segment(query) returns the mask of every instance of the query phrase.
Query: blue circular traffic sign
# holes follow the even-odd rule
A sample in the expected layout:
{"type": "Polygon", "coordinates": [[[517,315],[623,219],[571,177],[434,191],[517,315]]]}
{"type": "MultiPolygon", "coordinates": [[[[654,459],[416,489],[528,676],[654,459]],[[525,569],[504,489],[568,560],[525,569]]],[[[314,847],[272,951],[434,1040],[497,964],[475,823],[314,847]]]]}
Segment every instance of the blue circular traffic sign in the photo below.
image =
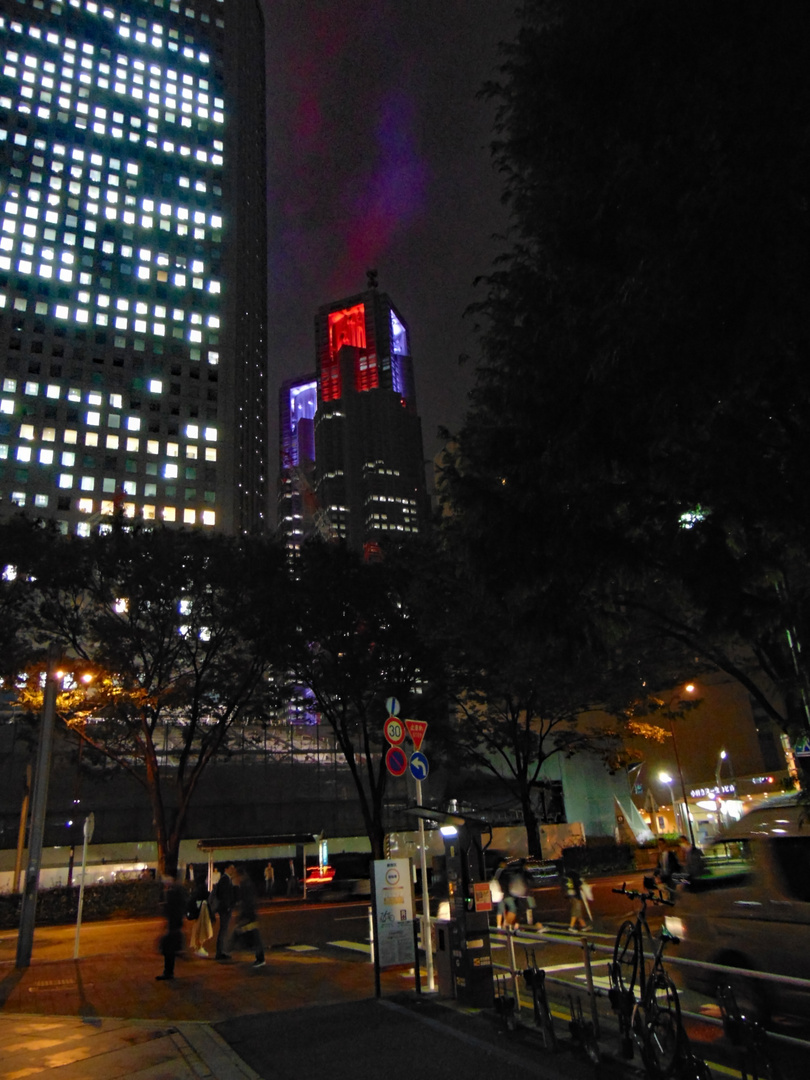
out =
{"type": "Polygon", "coordinates": [[[411,755],[410,762],[410,770],[415,779],[421,781],[427,778],[429,770],[428,760],[422,752],[416,751],[411,755]]]}

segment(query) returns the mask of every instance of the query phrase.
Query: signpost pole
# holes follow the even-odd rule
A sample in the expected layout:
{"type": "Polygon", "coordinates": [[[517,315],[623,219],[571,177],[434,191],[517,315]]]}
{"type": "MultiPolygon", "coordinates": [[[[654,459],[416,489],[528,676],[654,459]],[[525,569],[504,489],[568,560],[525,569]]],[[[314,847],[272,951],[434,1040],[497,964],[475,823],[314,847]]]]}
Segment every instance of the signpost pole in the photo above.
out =
{"type": "MultiPolygon", "coordinates": [[[[423,819],[419,817],[419,832],[420,863],[422,886],[422,902],[423,906],[422,925],[422,936],[426,959],[427,987],[428,992],[434,992],[435,988],[432,944],[432,933],[427,868],[425,832],[423,819]]],[[[416,779],[416,800],[417,806],[422,806],[421,780],[416,779]]]]}
{"type": "Polygon", "coordinates": [[[94,815],[92,811],[85,820],[83,828],[83,843],[81,869],[80,885],[74,945],[74,959],[77,959],[79,955],[80,933],[82,919],[84,894],[87,850],[88,844],[92,838],[94,827],[94,815]]]}

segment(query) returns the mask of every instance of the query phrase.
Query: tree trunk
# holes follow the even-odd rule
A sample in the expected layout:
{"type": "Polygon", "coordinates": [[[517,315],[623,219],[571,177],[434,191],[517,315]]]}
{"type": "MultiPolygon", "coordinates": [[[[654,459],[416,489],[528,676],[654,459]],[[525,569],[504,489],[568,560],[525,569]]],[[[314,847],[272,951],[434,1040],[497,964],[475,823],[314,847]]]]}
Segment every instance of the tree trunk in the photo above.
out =
{"type": "Polygon", "coordinates": [[[521,804],[524,823],[526,830],[528,855],[538,859],[542,858],[542,849],[539,834],[539,824],[531,800],[530,792],[521,795],[521,804]]]}

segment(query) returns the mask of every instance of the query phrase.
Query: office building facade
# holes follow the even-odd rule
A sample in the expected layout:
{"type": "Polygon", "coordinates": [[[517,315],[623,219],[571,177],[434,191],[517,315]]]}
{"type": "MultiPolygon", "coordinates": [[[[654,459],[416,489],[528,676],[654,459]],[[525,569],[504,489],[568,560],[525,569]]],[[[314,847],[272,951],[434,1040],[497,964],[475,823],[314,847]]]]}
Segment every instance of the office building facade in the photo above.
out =
{"type": "Polygon", "coordinates": [[[0,516],[22,508],[79,535],[107,526],[116,510],[128,518],[236,532],[262,530],[266,512],[266,248],[264,26],[259,0],[28,0],[5,4],[0,15],[0,418],[0,516]]]}
{"type": "Polygon", "coordinates": [[[403,536],[416,534],[426,525],[427,505],[421,423],[417,411],[413,366],[407,325],[387,295],[371,287],[363,293],[320,307],[315,320],[318,402],[315,420],[316,487],[318,506],[328,520],[328,528],[358,551],[390,535],[403,536]]]}

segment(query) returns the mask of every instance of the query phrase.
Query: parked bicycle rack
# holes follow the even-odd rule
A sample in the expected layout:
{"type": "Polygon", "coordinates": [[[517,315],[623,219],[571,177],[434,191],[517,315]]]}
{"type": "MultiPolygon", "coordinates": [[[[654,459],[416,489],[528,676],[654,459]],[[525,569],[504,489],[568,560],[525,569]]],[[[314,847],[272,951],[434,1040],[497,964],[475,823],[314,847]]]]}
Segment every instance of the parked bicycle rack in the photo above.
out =
{"type": "MultiPolygon", "coordinates": [[[[607,999],[609,992],[595,984],[591,965],[592,954],[613,955],[613,935],[579,934],[575,937],[570,934],[547,932],[509,931],[494,929],[490,932],[492,941],[507,944],[508,964],[493,963],[493,976],[511,980],[515,1005],[514,1015],[517,1024],[522,1008],[519,991],[518,978],[524,967],[518,965],[515,950],[516,944],[535,951],[544,944],[579,944],[582,950],[585,979],[585,985],[577,988],[579,994],[586,994],[590,1002],[590,1012],[594,1038],[600,1038],[599,1019],[597,1001],[600,997],[607,999]],[[603,944],[593,938],[609,939],[610,944],[603,944]]],[[[683,968],[694,968],[726,976],[732,981],[742,973],[738,968],[683,959],[667,955],[666,964],[683,968]]],[[[745,978],[765,982],[774,981],[810,992],[810,980],[745,969],[745,978]]],[[[767,1037],[769,1042],[800,1049],[810,1053],[810,1041],[768,1030],[767,1037]]],[[[721,1018],[693,1012],[681,1008],[681,1017],[710,1026],[721,1028],[725,1025],[721,1018]]],[[[565,988],[566,994],[571,991],[571,981],[546,972],[544,982],[565,988]]]]}

